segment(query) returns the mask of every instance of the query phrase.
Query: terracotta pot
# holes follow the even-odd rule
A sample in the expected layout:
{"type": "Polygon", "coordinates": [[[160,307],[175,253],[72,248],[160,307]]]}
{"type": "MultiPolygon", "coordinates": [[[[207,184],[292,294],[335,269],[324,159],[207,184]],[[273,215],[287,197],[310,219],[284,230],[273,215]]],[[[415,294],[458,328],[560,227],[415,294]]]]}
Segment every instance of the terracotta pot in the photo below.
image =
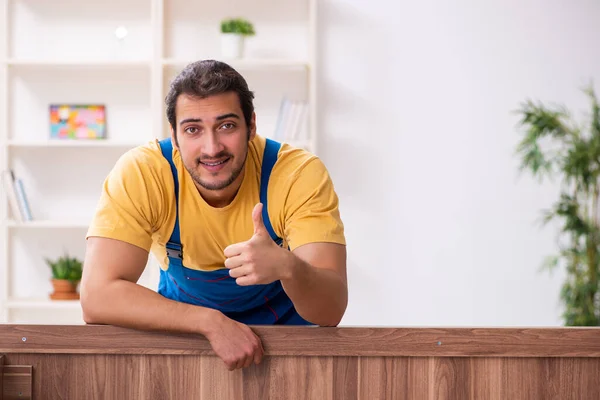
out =
{"type": "Polygon", "coordinates": [[[80,298],[77,288],[78,282],[73,282],[68,280],[60,279],[52,279],[54,291],[50,296],[51,299],[56,300],[76,300],[80,298]]]}

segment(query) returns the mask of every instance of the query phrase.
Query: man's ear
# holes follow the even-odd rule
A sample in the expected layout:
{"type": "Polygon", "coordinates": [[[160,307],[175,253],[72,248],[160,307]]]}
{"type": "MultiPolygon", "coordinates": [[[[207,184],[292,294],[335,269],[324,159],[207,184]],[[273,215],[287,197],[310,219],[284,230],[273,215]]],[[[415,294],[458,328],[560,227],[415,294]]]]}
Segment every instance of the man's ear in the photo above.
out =
{"type": "Polygon", "coordinates": [[[250,141],[254,139],[256,135],[256,114],[254,111],[251,118],[250,124],[248,128],[249,132],[249,139],[250,141]]]}

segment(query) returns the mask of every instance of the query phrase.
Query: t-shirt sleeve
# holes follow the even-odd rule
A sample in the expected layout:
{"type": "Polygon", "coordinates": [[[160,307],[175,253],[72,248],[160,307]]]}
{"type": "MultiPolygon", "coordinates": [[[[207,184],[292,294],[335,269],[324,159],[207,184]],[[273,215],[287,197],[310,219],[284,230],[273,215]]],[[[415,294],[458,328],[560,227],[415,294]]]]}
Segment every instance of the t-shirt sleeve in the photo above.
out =
{"type": "Polygon", "coordinates": [[[324,242],[346,244],[343,223],[340,216],[339,207],[339,200],[329,173],[321,160],[315,157],[311,159],[308,163],[294,178],[291,183],[285,205],[285,225],[284,230],[286,239],[291,250],[308,243],[324,242]]]}
{"type": "Polygon", "coordinates": [[[88,230],[86,238],[94,236],[120,240],[134,245],[149,251],[152,243],[152,235],[160,213],[161,203],[157,196],[163,191],[159,191],[156,183],[158,178],[156,171],[141,150],[135,149],[123,155],[117,162],[103,183],[101,194],[96,210],[88,230]]]}

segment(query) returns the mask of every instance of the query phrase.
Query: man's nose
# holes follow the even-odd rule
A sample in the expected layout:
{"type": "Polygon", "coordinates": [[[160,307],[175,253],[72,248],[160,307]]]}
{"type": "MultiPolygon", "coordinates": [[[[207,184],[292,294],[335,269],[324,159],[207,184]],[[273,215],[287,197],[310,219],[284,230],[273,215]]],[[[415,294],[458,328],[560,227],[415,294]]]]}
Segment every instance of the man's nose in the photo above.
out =
{"type": "Polygon", "coordinates": [[[216,134],[211,133],[210,135],[207,135],[205,144],[204,145],[204,153],[208,155],[209,156],[215,156],[223,150],[223,148],[216,134]]]}

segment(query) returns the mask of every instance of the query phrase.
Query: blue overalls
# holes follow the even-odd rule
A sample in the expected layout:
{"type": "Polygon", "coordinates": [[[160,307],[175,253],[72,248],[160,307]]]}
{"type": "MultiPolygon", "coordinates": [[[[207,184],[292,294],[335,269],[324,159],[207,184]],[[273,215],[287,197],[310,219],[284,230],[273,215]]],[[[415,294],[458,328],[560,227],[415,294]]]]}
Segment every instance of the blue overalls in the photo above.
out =
{"type": "MultiPolygon", "coordinates": [[[[232,319],[250,325],[269,325],[276,324],[299,325],[312,325],[298,314],[279,281],[264,285],[239,286],[230,276],[228,268],[212,271],[201,271],[188,268],[182,264],[183,251],[180,239],[179,210],[179,185],[177,171],[172,158],[173,149],[171,139],[167,138],[159,141],[162,153],[170,165],[174,181],[176,206],[177,213],[174,227],[169,241],[166,245],[169,262],[168,271],[160,270],[158,293],[169,299],[219,310],[232,319]]],[[[277,159],[280,143],[267,138],[261,171],[260,188],[260,200],[263,205],[262,214],[264,223],[272,239],[280,246],[283,241],[276,235],[270,222],[267,210],[267,189],[271,171],[277,159]]]]}

